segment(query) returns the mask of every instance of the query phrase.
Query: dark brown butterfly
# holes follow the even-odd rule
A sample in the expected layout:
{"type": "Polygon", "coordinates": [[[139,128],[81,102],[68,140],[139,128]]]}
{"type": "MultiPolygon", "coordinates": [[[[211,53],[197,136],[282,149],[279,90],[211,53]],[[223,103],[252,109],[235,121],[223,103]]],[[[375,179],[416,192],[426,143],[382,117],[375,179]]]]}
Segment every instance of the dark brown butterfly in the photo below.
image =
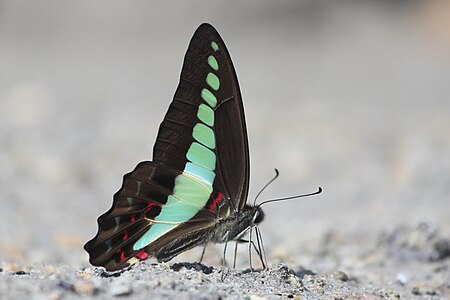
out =
{"type": "Polygon", "coordinates": [[[90,261],[93,265],[102,266],[111,271],[120,269],[153,255],[160,261],[167,261],[190,248],[210,242],[221,243],[235,239],[248,228],[262,221],[263,215],[261,209],[246,204],[249,181],[249,154],[244,111],[237,78],[230,56],[223,41],[215,29],[210,24],[202,24],[194,33],[185,56],[179,84],[167,113],[160,126],[153,152],[153,161],[141,162],[132,172],[125,175],[122,187],[115,195],[112,208],[98,219],[99,230],[96,236],[83,247],[90,254],[90,261]]]}
{"type": "MultiPolygon", "coordinates": [[[[249,154],[244,110],[236,74],[226,46],[216,30],[210,24],[202,24],[193,35],[185,56],[179,83],[172,102],[160,127],[153,151],[153,161],[140,162],[133,171],[125,175],[121,189],[115,195],[111,209],[98,218],[98,234],[83,247],[89,253],[91,264],[105,267],[109,272],[122,269],[150,256],[156,257],[158,261],[164,262],[193,247],[210,243],[225,243],[233,240],[242,242],[241,236],[262,221],[264,216],[260,206],[246,204],[249,184],[249,154]]],[[[262,262],[261,251],[257,250],[262,262]]]]}

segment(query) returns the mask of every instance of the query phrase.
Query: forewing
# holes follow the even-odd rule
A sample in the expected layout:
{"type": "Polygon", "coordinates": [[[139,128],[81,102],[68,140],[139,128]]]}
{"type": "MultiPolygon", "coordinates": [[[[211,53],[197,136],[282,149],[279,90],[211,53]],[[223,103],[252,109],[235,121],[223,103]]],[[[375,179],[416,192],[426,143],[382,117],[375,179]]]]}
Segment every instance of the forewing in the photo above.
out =
{"type": "Polygon", "coordinates": [[[245,204],[248,192],[249,174],[249,165],[248,144],[243,106],[236,74],[229,54],[223,41],[215,29],[210,24],[202,24],[195,33],[189,45],[184,61],[179,84],[172,103],[160,127],[153,154],[154,161],[191,174],[204,180],[231,200],[230,205],[234,208],[240,210],[245,204]]]}

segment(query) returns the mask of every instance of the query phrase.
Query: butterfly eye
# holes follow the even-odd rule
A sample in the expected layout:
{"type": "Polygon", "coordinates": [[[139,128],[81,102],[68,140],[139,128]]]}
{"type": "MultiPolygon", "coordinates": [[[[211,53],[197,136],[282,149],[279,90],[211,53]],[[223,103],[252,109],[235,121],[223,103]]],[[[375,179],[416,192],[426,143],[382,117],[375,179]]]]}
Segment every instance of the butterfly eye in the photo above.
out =
{"type": "Polygon", "coordinates": [[[262,210],[259,207],[255,212],[254,216],[253,217],[253,224],[258,224],[262,222],[264,218],[264,214],[262,210]]]}

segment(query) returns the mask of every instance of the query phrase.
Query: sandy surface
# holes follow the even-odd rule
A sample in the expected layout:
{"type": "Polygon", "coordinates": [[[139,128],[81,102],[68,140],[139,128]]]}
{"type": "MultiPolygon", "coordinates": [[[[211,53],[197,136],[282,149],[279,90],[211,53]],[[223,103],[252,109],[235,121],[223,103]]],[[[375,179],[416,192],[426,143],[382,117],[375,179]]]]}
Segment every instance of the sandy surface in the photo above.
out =
{"type": "MultiPolygon", "coordinates": [[[[180,1],[158,6],[145,1],[56,2],[52,1],[0,1],[0,199],[0,298],[64,299],[121,296],[140,298],[181,296],[185,298],[299,297],[303,299],[450,299],[450,259],[450,48],[446,11],[437,1],[303,1],[276,3],[262,1],[231,5],[227,2],[180,1]],[[314,191],[319,185],[325,189],[320,196],[265,206],[266,218],[262,226],[269,269],[250,272],[246,247],[240,247],[236,271],[221,266],[222,245],[210,245],[202,265],[196,264],[202,249],[193,249],[166,265],[153,265],[151,260],[112,277],[89,265],[82,245],[96,233],[96,218],[110,207],[113,193],[119,189],[123,174],[131,171],[139,161],[149,160],[157,130],[175,90],[186,45],[197,26],[204,21],[214,24],[227,44],[238,73],[246,111],[251,157],[251,180],[250,201],[273,174],[273,168],[278,168],[282,176],[262,195],[261,200],[314,191]]],[[[230,250],[226,260],[233,261],[230,250]]]]}

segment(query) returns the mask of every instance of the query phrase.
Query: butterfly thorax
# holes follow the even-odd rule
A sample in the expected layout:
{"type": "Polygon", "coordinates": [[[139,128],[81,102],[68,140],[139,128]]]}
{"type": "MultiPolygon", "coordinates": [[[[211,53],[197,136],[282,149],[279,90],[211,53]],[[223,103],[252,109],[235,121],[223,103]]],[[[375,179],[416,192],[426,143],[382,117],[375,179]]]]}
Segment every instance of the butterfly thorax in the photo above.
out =
{"type": "Polygon", "coordinates": [[[217,243],[224,243],[230,241],[239,239],[249,228],[257,225],[264,219],[264,214],[260,207],[255,206],[245,205],[242,211],[231,212],[231,213],[228,217],[221,220],[215,225],[213,230],[210,231],[209,241],[217,243]]]}

